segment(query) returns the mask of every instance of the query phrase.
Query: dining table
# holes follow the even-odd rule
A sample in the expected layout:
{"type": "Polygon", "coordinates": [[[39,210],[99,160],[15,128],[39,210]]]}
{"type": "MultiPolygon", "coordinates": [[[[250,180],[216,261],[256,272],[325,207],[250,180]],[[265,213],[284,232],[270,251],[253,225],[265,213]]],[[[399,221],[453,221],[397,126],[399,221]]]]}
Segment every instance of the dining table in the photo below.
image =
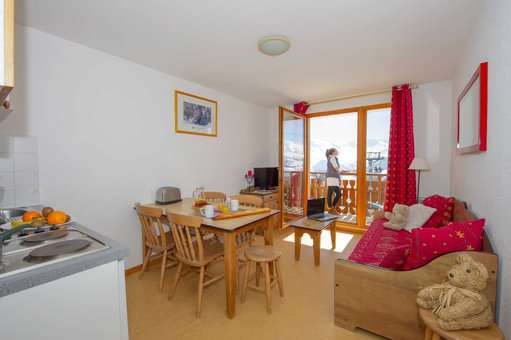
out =
{"type": "Polygon", "coordinates": [[[185,198],[178,202],[170,204],[143,204],[143,206],[161,208],[163,214],[167,215],[172,213],[176,214],[201,217],[202,219],[201,230],[223,237],[224,252],[225,288],[226,310],[227,318],[233,319],[236,313],[236,296],[238,260],[236,237],[241,233],[258,228],[264,230],[264,243],[267,245],[273,245],[274,241],[274,227],[278,222],[278,218],[279,210],[271,209],[268,211],[252,215],[219,220],[204,217],[200,214],[200,210],[194,206],[194,200],[191,198],[185,198]]]}

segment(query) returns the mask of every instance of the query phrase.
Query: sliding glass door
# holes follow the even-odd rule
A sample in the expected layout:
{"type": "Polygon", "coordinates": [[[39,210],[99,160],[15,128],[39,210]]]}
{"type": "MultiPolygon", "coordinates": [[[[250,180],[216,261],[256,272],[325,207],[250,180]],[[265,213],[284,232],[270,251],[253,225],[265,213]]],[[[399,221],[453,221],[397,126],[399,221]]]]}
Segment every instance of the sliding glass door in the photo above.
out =
{"type": "Polygon", "coordinates": [[[328,200],[328,193],[326,176],[327,164],[326,150],[332,148],[336,148],[339,153],[338,158],[340,167],[342,170],[341,180],[339,181],[340,199],[335,203],[333,199],[326,204],[329,209],[334,202],[343,222],[357,224],[357,194],[356,190],[358,162],[358,112],[354,111],[341,114],[320,116],[315,118],[311,118],[309,122],[310,130],[309,154],[310,159],[309,172],[309,179],[310,183],[309,198],[317,198],[324,197],[328,200]]]}
{"type": "Polygon", "coordinates": [[[309,128],[307,157],[310,161],[309,165],[308,186],[307,196],[311,198],[326,197],[328,202],[328,193],[326,177],[326,149],[335,148],[339,151],[338,159],[342,170],[341,179],[338,183],[341,194],[336,206],[340,216],[339,222],[344,224],[362,229],[371,222],[371,216],[375,210],[382,209],[385,195],[387,172],[388,146],[390,123],[390,104],[380,104],[375,105],[308,114],[307,119],[309,128]]]}

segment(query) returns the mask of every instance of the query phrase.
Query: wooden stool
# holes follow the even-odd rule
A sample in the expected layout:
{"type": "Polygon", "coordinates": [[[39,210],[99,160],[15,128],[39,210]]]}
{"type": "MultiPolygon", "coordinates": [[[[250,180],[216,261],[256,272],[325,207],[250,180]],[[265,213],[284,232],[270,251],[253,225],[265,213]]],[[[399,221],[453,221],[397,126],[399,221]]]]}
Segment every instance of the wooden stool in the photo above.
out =
{"type": "Polygon", "coordinates": [[[241,295],[241,303],[245,302],[246,298],[247,288],[253,289],[266,294],[267,312],[271,314],[271,288],[277,283],[281,297],[284,296],[282,277],[279,262],[282,253],[271,246],[266,245],[264,246],[252,246],[245,250],[245,257],[247,261],[241,295]],[[257,266],[262,266],[265,283],[264,290],[257,286],[249,285],[250,272],[254,263],[256,267],[257,272],[257,266]],[[273,273],[272,275],[270,272],[270,268],[273,273]]]}
{"type": "Polygon", "coordinates": [[[477,330],[469,330],[447,331],[440,328],[432,312],[421,308],[419,314],[426,327],[425,336],[424,340],[442,340],[440,339],[449,340],[503,340],[504,338],[502,331],[494,324],[488,328],[477,330]]]}

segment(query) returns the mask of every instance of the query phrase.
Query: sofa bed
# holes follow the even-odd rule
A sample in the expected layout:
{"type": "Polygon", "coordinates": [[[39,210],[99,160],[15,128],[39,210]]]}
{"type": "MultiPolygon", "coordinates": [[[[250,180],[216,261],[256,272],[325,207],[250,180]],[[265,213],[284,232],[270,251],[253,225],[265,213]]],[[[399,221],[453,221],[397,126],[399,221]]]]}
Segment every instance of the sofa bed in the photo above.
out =
{"type": "MultiPolygon", "coordinates": [[[[344,258],[338,259],[335,263],[335,289],[334,293],[335,321],[337,325],[347,329],[361,328],[391,339],[416,340],[424,339],[424,331],[420,323],[416,302],[416,294],[423,287],[446,280],[446,274],[450,267],[454,265],[457,257],[462,254],[468,254],[486,266],[489,274],[488,285],[483,292],[491,303],[495,311],[496,287],[498,268],[498,260],[485,233],[481,230],[480,249],[475,250],[468,246],[466,250],[443,253],[423,263],[408,261],[414,251],[414,247],[426,246],[426,244],[417,244],[414,234],[404,230],[398,231],[384,228],[385,219],[373,221],[352,252],[344,258]]],[[[438,227],[439,231],[450,226],[478,220],[467,208],[466,203],[453,199],[453,211],[448,225],[438,227]]]]}

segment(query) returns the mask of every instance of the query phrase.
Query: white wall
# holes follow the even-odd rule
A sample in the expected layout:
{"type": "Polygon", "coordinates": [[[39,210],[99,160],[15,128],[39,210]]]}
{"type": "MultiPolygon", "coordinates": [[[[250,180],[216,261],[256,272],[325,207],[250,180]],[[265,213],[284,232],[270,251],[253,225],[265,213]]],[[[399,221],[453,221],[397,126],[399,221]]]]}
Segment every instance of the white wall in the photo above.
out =
{"type": "Polygon", "coordinates": [[[181,187],[183,196],[191,196],[194,187],[203,186],[207,189],[236,193],[245,185],[243,174],[248,167],[267,165],[271,160],[268,154],[269,140],[268,135],[269,109],[256,106],[199,85],[176,78],[110,55],[29,28],[17,27],[16,88],[13,95],[14,112],[6,117],[1,117],[0,133],[4,135],[20,135],[37,136],[39,141],[39,162],[41,201],[70,213],[74,219],[130,247],[131,254],[127,262],[127,268],[141,262],[140,227],[132,207],[135,202],[151,202],[158,187],[168,185],[181,187]],[[218,138],[174,134],[173,92],[176,88],[219,101],[218,138]]]}
{"type": "Polygon", "coordinates": [[[431,170],[427,172],[423,172],[421,176],[421,197],[426,197],[433,194],[451,195],[450,185],[451,141],[451,130],[452,122],[451,118],[452,102],[452,83],[448,81],[420,84],[418,89],[413,90],[414,127],[415,149],[415,155],[426,159],[430,163],[431,170]]]}
{"type": "Polygon", "coordinates": [[[37,204],[40,204],[39,189],[38,160],[38,149],[37,138],[33,137],[16,137],[0,136],[0,207],[18,207],[37,204]]]}
{"type": "MultiPolygon", "coordinates": [[[[415,155],[428,159],[432,170],[421,174],[421,196],[424,197],[433,194],[450,195],[451,129],[452,85],[450,81],[435,82],[420,84],[418,88],[412,90],[413,101],[414,121],[415,155]]],[[[318,112],[391,102],[391,94],[389,93],[315,105],[311,106],[308,113],[318,112]]]]}
{"type": "MultiPolygon", "coordinates": [[[[486,230],[501,261],[499,280],[500,325],[509,337],[511,333],[511,254],[509,247],[511,240],[511,153],[509,143],[511,123],[511,115],[509,111],[509,90],[511,82],[511,21],[509,17],[511,10],[511,2],[507,0],[485,0],[480,18],[459,63],[459,67],[453,83],[453,94],[457,97],[468,81],[480,62],[489,61],[488,110],[488,149],[486,153],[459,156],[453,153],[452,176],[452,186],[454,195],[469,202],[471,209],[478,215],[487,219],[486,230]]],[[[455,143],[455,125],[454,123],[451,144],[455,143]]],[[[457,121],[455,108],[453,103],[453,122],[457,121]]]]}

